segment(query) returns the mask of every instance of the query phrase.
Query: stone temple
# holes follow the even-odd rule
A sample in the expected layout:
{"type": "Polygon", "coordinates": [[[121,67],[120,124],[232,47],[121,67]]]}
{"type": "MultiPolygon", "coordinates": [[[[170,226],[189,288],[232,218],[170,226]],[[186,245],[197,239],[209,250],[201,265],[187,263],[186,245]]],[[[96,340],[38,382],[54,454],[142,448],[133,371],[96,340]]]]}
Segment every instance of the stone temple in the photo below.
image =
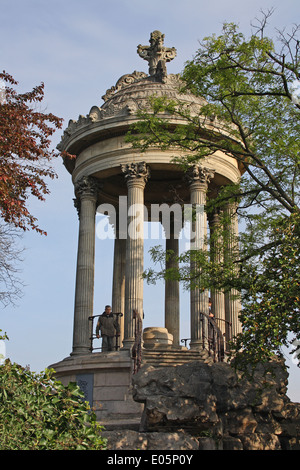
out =
{"type": "MultiPolygon", "coordinates": [[[[138,45],[137,51],[140,57],[148,62],[149,74],[135,71],[122,76],[103,96],[104,105],[92,107],[88,115],[80,115],[77,121],[71,120],[65,130],[58,148],[76,158],[64,157],[64,163],[74,183],[75,204],[79,217],[79,230],[73,332],[73,348],[70,356],[50,366],[56,370],[57,378],[63,382],[76,381],[85,391],[86,397],[96,409],[97,418],[104,424],[123,421],[129,424],[140,417],[142,406],[131,399],[131,379],[137,368],[136,357],[132,359],[132,348],[136,340],[136,323],[133,312],[137,311],[143,318],[143,295],[144,247],[143,220],[162,222],[166,238],[166,249],[178,254],[179,236],[183,222],[182,215],[172,209],[186,205],[200,208],[196,218],[192,220],[192,242],[195,249],[204,247],[206,234],[218,225],[218,213],[208,219],[204,209],[206,198],[213,197],[221,186],[239,181],[241,174],[239,163],[228,155],[218,152],[185,171],[174,160],[177,151],[149,148],[143,153],[125,140],[131,125],[137,121],[137,111],[149,107],[149,98],[154,95],[180,100],[193,112],[198,114],[205,101],[193,95],[179,93],[180,75],[167,74],[166,63],[176,58],[176,48],[164,46],[164,35],[154,30],[147,46],[138,45]],[[93,314],[95,246],[95,229],[96,211],[108,215],[115,232],[111,307],[120,324],[120,336],[116,337],[116,349],[111,352],[92,349],[97,317],[93,314]]],[[[165,281],[164,328],[144,328],[141,351],[141,364],[166,365],[179,365],[196,359],[203,360],[210,354],[216,360],[220,360],[216,346],[217,341],[209,339],[209,296],[219,333],[221,331],[225,354],[220,358],[226,361],[226,343],[240,329],[238,314],[240,307],[238,296],[216,292],[203,292],[198,289],[190,290],[190,336],[188,345],[181,343],[179,327],[179,282],[172,280],[165,281]]],[[[238,232],[237,219],[234,207],[228,206],[231,222],[226,229],[235,236],[238,232]]],[[[184,124],[184,120],[164,115],[173,126],[184,124]]],[[[176,255],[166,261],[168,268],[176,267],[176,255]]],[[[213,121],[206,125],[213,126],[213,121]]]]}

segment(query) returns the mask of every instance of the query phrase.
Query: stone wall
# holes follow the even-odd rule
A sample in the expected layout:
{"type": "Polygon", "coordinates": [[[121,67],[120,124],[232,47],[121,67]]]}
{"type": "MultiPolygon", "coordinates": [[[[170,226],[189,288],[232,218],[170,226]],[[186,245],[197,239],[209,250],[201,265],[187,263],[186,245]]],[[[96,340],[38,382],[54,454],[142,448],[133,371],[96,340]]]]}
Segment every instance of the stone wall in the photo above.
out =
{"type": "Polygon", "coordinates": [[[252,381],[238,376],[228,363],[215,363],[209,364],[198,361],[180,366],[160,368],[144,367],[133,378],[133,396],[135,401],[145,404],[140,431],[116,431],[103,433],[108,439],[108,449],[156,450],[154,449],[176,450],[300,450],[300,404],[291,402],[286,394],[288,375],[280,361],[274,360],[266,366],[258,366],[252,381]]]}
{"type": "Polygon", "coordinates": [[[139,423],[143,408],[143,405],[133,400],[131,391],[132,363],[128,350],[116,351],[70,356],[59,362],[48,366],[56,371],[56,378],[62,382],[66,387],[69,382],[76,382],[85,394],[85,398],[95,410],[97,421],[108,428],[115,425],[121,427],[125,423],[128,425],[139,423]]]}

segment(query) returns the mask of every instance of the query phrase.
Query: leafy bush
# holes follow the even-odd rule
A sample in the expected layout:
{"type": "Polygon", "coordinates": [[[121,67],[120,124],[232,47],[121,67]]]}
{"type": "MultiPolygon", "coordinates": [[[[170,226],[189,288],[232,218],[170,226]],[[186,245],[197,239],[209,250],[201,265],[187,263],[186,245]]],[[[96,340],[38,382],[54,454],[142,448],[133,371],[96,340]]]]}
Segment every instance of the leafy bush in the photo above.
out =
{"type": "Polygon", "coordinates": [[[0,450],[97,450],[106,449],[105,441],[101,436],[102,427],[96,423],[95,415],[88,403],[84,401],[83,393],[75,383],[71,383],[67,386],[63,386],[61,382],[54,380],[54,371],[48,369],[38,374],[34,373],[19,365],[6,360],[0,368],[0,450]]]}

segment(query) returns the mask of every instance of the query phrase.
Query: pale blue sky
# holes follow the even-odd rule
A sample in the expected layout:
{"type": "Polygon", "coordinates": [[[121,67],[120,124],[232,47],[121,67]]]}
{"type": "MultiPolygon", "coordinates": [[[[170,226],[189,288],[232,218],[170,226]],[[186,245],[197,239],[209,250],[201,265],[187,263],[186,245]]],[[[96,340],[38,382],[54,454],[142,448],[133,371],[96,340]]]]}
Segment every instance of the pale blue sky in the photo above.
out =
{"type": "MultiPolygon", "coordinates": [[[[70,119],[77,119],[80,114],[87,115],[92,105],[102,105],[101,96],[124,74],[138,70],[147,72],[147,63],[139,58],[136,52],[137,44],[148,44],[150,33],[157,28],[165,34],[165,45],[177,48],[177,58],[167,66],[169,73],[178,73],[183,69],[184,63],[192,57],[203,37],[220,32],[223,22],[237,22],[246,34],[251,31],[250,22],[260,15],[260,10],[276,7],[270,26],[270,35],[274,35],[274,29],[287,27],[300,18],[299,0],[248,0],[244,1],[202,0],[112,0],[108,1],[98,0],[0,0],[0,66],[20,82],[20,91],[29,90],[43,81],[45,85],[44,109],[65,119],[64,128],[70,119]]],[[[70,176],[60,161],[56,161],[55,165],[59,178],[49,183],[51,193],[45,204],[32,200],[30,206],[33,213],[38,217],[40,226],[48,232],[48,237],[42,237],[34,233],[26,233],[22,241],[26,249],[20,275],[25,284],[24,293],[16,308],[8,307],[0,311],[0,329],[6,331],[10,339],[6,344],[6,355],[23,366],[29,364],[32,370],[39,371],[70,354],[72,346],[73,311],[78,225],[77,213],[73,206],[73,188],[70,176]]],[[[96,240],[95,314],[101,313],[104,305],[111,302],[112,242],[96,240]]],[[[145,286],[145,326],[163,326],[163,286],[145,286]]],[[[181,301],[181,337],[189,336],[189,302],[186,293],[181,301]]],[[[292,364],[289,392],[293,400],[300,401],[299,382],[300,371],[292,364]]],[[[147,242],[145,252],[145,266],[149,264],[148,249],[151,243],[147,242]]],[[[61,133],[57,132],[53,139],[53,148],[60,141],[61,133]]]]}

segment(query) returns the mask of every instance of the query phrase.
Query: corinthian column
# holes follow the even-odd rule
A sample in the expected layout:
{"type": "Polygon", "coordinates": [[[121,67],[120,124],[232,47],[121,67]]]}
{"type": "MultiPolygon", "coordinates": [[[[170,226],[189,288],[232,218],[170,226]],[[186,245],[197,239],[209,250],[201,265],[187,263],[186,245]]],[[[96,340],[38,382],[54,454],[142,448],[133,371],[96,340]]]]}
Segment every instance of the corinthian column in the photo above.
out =
{"type": "Polygon", "coordinates": [[[126,239],[120,237],[118,222],[116,222],[117,225],[115,229],[114,255],[113,274],[112,304],[112,311],[115,313],[123,313],[123,316],[119,316],[120,330],[120,345],[121,347],[124,335],[124,321],[125,299],[125,276],[126,254],[126,239]]]}
{"type": "MultiPolygon", "coordinates": [[[[215,211],[209,221],[210,231],[210,256],[211,260],[215,263],[222,263],[224,259],[223,258],[223,240],[219,214],[218,211],[215,211]]],[[[225,297],[223,292],[212,288],[211,292],[212,312],[214,315],[217,324],[223,334],[227,333],[229,329],[226,329],[225,316],[225,297]]]]}
{"type": "MultiPolygon", "coordinates": [[[[189,184],[190,192],[190,199],[193,209],[192,229],[191,240],[191,250],[207,250],[206,242],[207,232],[207,215],[205,211],[206,196],[209,181],[214,177],[214,171],[195,164],[187,173],[187,180],[189,184]]],[[[198,287],[192,288],[190,293],[191,311],[191,339],[190,348],[199,349],[203,344],[206,345],[207,336],[207,323],[203,314],[208,314],[209,310],[208,299],[208,292],[198,287]]],[[[194,273],[196,269],[195,263],[191,260],[191,273],[194,273]]],[[[200,280],[199,278],[198,285],[200,280]]]]}
{"type": "Polygon", "coordinates": [[[134,334],[133,311],[137,310],[143,319],[143,277],[142,279],[144,260],[144,189],[150,173],[148,168],[145,162],[141,162],[122,165],[121,168],[126,180],[128,191],[128,227],[126,243],[125,291],[125,311],[123,348],[130,349],[134,342],[134,334]]]}
{"type": "Polygon", "coordinates": [[[79,354],[86,354],[90,352],[90,327],[88,317],[93,315],[94,279],[95,236],[95,220],[97,197],[99,183],[97,179],[92,177],[84,177],[75,184],[76,204],[79,214],[79,230],[75,295],[74,318],[73,341],[73,348],[72,355],[79,354]]]}
{"type": "MultiPolygon", "coordinates": [[[[169,333],[173,335],[173,346],[179,346],[180,338],[180,308],[179,285],[179,281],[175,280],[165,279],[165,326],[169,333]]],[[[166,229],[166,251],[167,255],[166,262],[166,269],[172,269],[179,270],[178,255],[179,257],[179,233],[175,231],[175,226],[174,217],[171,217],[169,234],[166,229]]]]}
{"type": "MultiPolygon", "coordinates": [[[[225,243],[225,262],[227,258],[231,262],[239,258],[238,231],[237,204],[229,204],[226,211],[228,219],[228,224],[226,232],[225,243]]],[[[226,319],[231,325],[231,334],[233,337],[241,332],[241,324],[239,320],[239,316],[241,309],[240,293],[236,289],[232,289],[225,294],[225,311],[226,319]]]]}

